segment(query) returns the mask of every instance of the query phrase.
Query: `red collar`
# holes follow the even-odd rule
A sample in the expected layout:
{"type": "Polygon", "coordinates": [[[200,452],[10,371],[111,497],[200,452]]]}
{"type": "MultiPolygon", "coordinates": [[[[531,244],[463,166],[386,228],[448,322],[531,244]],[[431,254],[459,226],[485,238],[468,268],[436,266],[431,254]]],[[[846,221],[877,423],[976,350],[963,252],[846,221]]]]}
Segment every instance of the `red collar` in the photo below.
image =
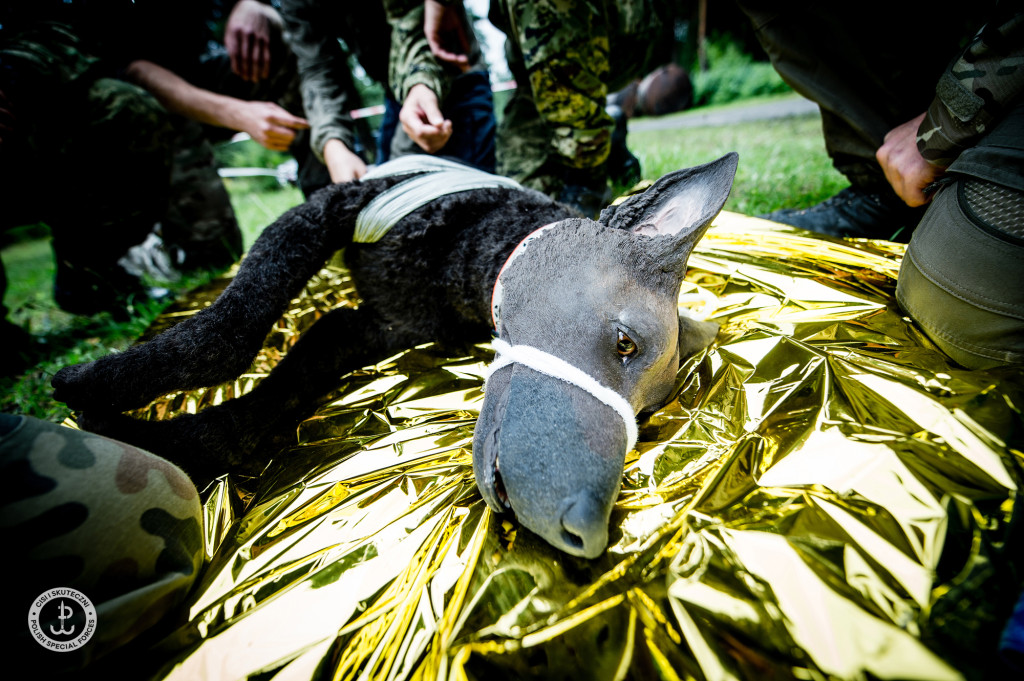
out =
{"type": "Polygon", "coordinates": [[[549,229],[559,223],[550,223],[535,230],[522,239],[516,247],[509,255],[496,277],[492,291],[491,309],[492,321],[493,327],[496,333],[500,331],[499,327],[500,315],[500,308],[503,296],[503,287],[501,283],[501,277],[512,262],[527,249],[530,243],[539,237],[549,229]]]}

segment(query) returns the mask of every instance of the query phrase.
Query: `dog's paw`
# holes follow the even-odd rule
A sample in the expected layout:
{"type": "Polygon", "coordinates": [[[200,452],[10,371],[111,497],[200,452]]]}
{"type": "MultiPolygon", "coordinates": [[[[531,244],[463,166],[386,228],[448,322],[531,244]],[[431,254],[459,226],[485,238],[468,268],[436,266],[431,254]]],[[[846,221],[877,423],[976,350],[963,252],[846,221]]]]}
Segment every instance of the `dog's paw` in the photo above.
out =
{"type": "Polygon", "coordinates": [[[61,368],[51,380],[54,400],[67,404],[73,410],[92,409],[101,409],[111,411],[123,411],[119,406],[111,390],[111,383],[96,374],[96,361],[61,368]]]}
{"type": "Polygon", "coordinates": [[[156,382],[147,380],[143,367],[136,366],[126,352],[106,357],[91,362],[64,367],[57,372],[51,380],[54,399],[64,403],[74,410],[99,410],[115,413],[143,407],[161,394],[161,387],[156,382]]]}
{"type": "Polygon", "coordinates": [[[78,414],[76,421],[81,429],[133,446],[168,460],[183,469],[198,486],[227,471],[230,466],[225,465],[219,452],[212,451],[196,439],[196,416],[188,415],[165,421],[149,421],[136,419],[124,414],[95,410],[87,410],[78,414]]]}

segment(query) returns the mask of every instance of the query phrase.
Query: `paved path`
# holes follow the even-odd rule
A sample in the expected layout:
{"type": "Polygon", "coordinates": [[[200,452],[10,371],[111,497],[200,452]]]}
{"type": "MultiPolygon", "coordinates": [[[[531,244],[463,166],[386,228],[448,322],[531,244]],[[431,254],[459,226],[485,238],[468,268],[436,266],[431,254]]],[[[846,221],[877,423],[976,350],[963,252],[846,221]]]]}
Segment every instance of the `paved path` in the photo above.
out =
{"type": "Polygon", "coordinates": [[[709,112],[697,111],[672,116],[640,118],[630,120],[628,126],[631,131],[650,130],[658,130],[722,125],[818,113],[817,105],[801,96],[786,99],[759,104],[717,110],[709,112]]]}

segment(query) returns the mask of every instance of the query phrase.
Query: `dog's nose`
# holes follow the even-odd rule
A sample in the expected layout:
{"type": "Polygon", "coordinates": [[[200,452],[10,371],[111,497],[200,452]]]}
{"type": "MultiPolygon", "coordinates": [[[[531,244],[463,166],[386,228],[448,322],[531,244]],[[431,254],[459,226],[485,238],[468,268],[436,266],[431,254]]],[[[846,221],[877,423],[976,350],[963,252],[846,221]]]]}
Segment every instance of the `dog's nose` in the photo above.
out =
{"type": "Polygon", "coordinates": [[[564,545],[560,548],[568,553],[588,558],[597,557],[605,548],[608,541],[608,520],[606,511],[603,505],[589,495],[582,494],[571,499],[561,517],[561,539],[564,545]]]}

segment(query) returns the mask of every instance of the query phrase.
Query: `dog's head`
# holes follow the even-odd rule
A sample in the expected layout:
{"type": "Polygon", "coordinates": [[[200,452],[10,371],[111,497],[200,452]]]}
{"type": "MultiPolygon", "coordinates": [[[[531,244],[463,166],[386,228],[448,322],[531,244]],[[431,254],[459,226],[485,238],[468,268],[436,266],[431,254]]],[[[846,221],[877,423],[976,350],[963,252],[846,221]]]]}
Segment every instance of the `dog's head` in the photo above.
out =
{"type": "Polygon", "coordinates": [[[620,488],[625,455],[635,436],[635,414],[661,407],[673,388],[680,360],[712,342],[715,325],[696,323],[678,314],[678,294],[689,254],[726,202],[739,160],[733,152],[709,164],[668,174],[644,192],[603,211],[598,221],[571,218],[543,229],[508,263],[499,278],[501,294],[500,314],[496,316],[498,358],[487,385],[473,444],[474,471],[483,499],[497,512],[513,511],[523,525],[566,553],[591,558],[607,547],[609,515],[620,488]]]}

